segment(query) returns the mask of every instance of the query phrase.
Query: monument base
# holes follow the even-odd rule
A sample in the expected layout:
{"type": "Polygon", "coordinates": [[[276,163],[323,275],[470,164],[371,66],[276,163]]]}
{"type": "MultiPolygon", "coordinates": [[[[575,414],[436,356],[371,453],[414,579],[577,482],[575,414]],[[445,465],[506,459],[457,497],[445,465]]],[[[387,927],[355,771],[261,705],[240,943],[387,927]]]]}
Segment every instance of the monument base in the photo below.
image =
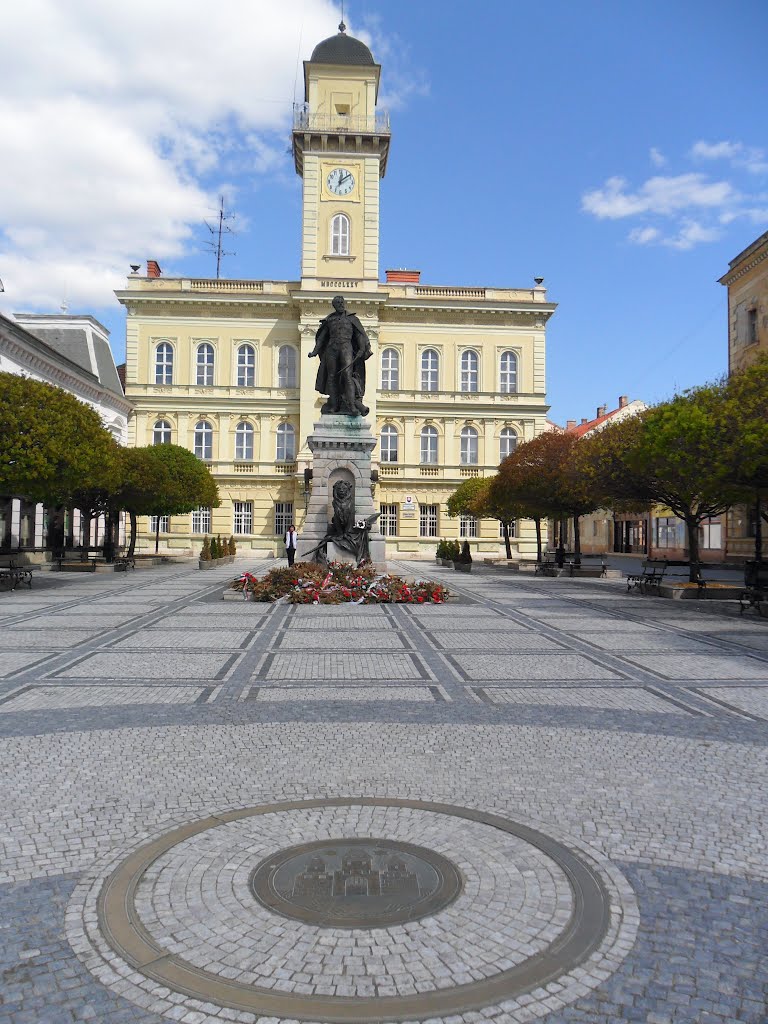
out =
{"type": "MultiPolygon", "coordinates": [[[[325,413],[314,425],[314,432],[306,439],[313,456],[312,473],[312,488],[306,516],[297,551],[297,560],[301,560],[322,542],[328,531],[333,517],[332,491],[335,483],[340,480],[350,482],[354,489],[355,520],[368,519],[376,513],[371,492],[371,454],[376,444],[368,422],[361,417],[325,413]]],[[[370,561],[383,564],[385,560],[385,542],[376,521],[370,529],[369,540],[370,561]]],[[[354,563],[354,556],[328,542],[328,559],[354,563]]]]}

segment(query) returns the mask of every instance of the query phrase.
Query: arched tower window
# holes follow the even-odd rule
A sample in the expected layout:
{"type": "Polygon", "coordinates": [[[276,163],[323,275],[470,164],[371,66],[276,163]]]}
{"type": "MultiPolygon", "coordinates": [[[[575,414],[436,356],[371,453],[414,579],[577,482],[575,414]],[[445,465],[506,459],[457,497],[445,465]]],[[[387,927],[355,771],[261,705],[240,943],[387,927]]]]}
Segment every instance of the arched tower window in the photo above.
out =
{"type": "Polygon", "coordinates": [[[461,371],[460,390],[463,392],[478,392],[479,364],[479,359],[477,353],[471,350],[465,350],[461,355],[461,360],[460,367],[461,371]]]}
{"type": "Polygon", "coordinates": [[[424,426],[421,431],[421,447],[420,460],[422,464],[436,464],[438,461],[438,430],[433,426],[424,426]]]}
{"type": "Polygon", "coordinates": [[[461,456],[460,460],[462,465],[474,465],[478,463],[478,433],[476,429],[470,426],[466,426],[462,428],[460,438],[461,452],[461,456]]]}
{"type": "Polygon", "coordinates": [[[439,384],[438,380],[439,374],[439,359],[437,351],[433,349],[427,349],[422,352],[421,361],[421,391],[437,391],[439,384]]]}
{"type": "Polygon", "coordinates": [[[507,427],[500,432],[500,461],[502,461],[510,455],[516,449],[518,437],[515,431],[511,428],[507,427]]]}
{"type": "Polygon", "coordinates": [[[197,423],[194,430],[194,454],[199,458],[205,460],[212,460],[213,456],[213,429],[211,425],[208,421],[202,420],[197,423]]]}
{"type": "Polygon", "coordinates": [[[380,462],[385,462],[394,463],[398,462],[398,430],[392,425],[386,425],[381,429],[380,450],[380,462]]]}
{"type": "Polygon", "coordinates": [[[246,422],[242,422],[237,425],[235,432],[235,460],[252,460],[254,449],[254,429],[251,423],[246,422]]]}
{"type": "Polygon", "coordinates": [[[281,462],[290,462],[294,460],[296,456],[295,437],[295,430],[292,424],[287,423],[283,423],[278,426],[277,431],[276,461],[281,462]]]}
{"type": "Polygon", "coordinates": [[[155,383],[161,385],[168,385],[173,383],[173,348],[170,343],[164,342],[156,346],[155,355],[155,383]]]}
{"type": "Polygon", "coordinates": [[[346,256],[350,255],[350,220],[345,214],[339,213],[332,218],[331,225],[331,255],[346,256]]]}
{"type": "Polygon", "coordinates": [[[295,388],[297,385],[297,378],[296,351],[294,347],[289,345],[282,345],[278,352],[278,386],[282,388],[295,388]]]}
{"type": "Polygon", "coordinates": [[[500,363],[500,391],[503,393],[517,393],[517,374],[518,364],[517,355],[513,352],[502,352],[500,363]]]}
{"type": "Polygon", "coordinates": [[[243,344],[238,347],[237,352],[237,386],[242,387],[252,387],[255,383],[255,375],[256,355],[254,347],[248,344],[243,344]]]}
{"type": "Polygon", "coordinates": [[[396,349],[388,348],[382,351],[381,366],[381,384],[382,390],[393,391],[399,391],[399,354],[396,349]]]}
{"type": "Polygon", "coordinates": [[[166,420],[159,420],[154,423],[152,445],[170,444],[172,440],[172,428],[170,422],[166,420]]]}
{"type": "Polygon", "coordinates": [[[198,386],[212,386],[214,381],[214,350],[212,345],[208,343],[204,343],[197,346],[196,359],[196,382],[198,386]]]}

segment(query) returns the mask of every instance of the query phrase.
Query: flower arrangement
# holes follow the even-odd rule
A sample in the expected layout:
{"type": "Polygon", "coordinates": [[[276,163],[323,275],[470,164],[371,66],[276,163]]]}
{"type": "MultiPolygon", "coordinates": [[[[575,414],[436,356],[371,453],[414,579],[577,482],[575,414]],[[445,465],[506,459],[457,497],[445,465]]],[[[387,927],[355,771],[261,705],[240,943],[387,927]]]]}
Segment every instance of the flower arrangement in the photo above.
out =
{"type": "Polygon", "coordinates": [[[293,567],[273,569],[261,579],[246,571],[231,583],[231,589],[243,593],[244,598],[259,602],[272,602],[283,600],[292,604],[321,604],[325,605],[395,603],[442,603],[448,598],[448,590],[441,584],[428,580],[407,581],[399,577],[380,572],[371,565],[358,567],[348,563],[333,562],[326,566],[305,562],[297,562],[293,567]]]}

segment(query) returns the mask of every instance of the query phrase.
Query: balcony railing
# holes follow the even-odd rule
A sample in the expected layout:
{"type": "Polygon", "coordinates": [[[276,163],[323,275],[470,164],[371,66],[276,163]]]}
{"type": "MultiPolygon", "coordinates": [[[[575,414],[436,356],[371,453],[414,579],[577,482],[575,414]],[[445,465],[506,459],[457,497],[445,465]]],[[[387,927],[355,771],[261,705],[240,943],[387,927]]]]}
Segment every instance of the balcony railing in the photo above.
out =
{"type": "Polygon", "coordinates": [[[388,111],[378,111],[372,115],[347,115],[335,113],[324,113],[310,112],[306,104],[294,104],[294,131],[305,131],[328,132],[339,134],[368,134],[381,135],[390,133],[390,120],[388,111]]]}

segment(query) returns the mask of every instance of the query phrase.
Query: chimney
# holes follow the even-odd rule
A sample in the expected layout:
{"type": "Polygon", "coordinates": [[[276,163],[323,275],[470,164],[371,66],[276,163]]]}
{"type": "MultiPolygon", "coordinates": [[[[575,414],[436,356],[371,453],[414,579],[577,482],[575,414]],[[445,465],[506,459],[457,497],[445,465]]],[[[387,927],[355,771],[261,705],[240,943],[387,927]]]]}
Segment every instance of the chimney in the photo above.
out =
{"type": "Polygon", "coordinates": [[[581,425],[584,425],[588,423],[588,418],[584,417],[582,417],[581,420],[581,425]]]}
{"type": "Polygon", "coordinates": [[[420,280],[420,271],[416,270],[400,269],[385,270],[386,280],[387,283],[411,283],[418,284],[420,280]]]}
{"type": "Polygon", "coordinates": [[[619,397],[619,409],[625,408],[628,404],[628,396],[623,395],[619,397]]]}
{"type": "Polygon", "coordinates": [[[569,419],[566,423],[566,430],[570,430],[575,429],[576,425],[576,420],[574,419],[569,419]]]}
{"type": "Polygon", "coordinates": [[[597,411],[596,415],[598,419],[606,415],[607,405],[603,405],[598,407],[597,406],[597,411]]]}
{"type": "Polygon", "coordinates": [[[157,261],[153,260],[147,260],[147,265],[146,276],[149,278],[159,278],[161,275],[161,269],[157,261]]]}

